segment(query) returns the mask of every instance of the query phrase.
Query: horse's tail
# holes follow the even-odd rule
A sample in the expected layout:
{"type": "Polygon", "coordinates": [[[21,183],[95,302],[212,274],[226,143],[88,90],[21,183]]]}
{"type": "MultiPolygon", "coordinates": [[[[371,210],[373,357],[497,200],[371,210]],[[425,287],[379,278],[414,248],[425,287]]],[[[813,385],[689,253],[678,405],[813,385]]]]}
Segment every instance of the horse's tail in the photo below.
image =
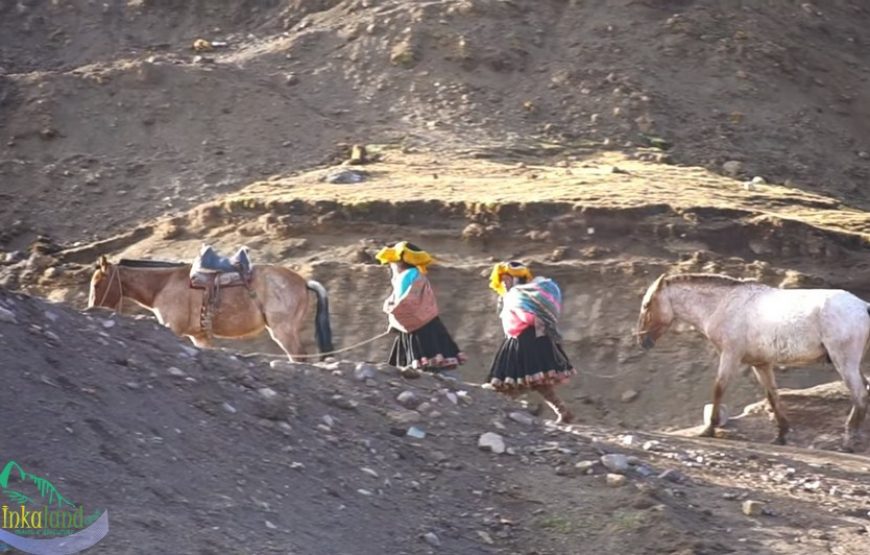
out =
{"type": "Polygon", "coordinates": [[[306,284],[308,289],[314,292],[317,298],[317,304],[315,320],[316,339],[319,351],[325,353],[333,351],[332,334],[329,315],[329,305],[327,292],[323,285],[318,282],[310,279],[306,284]]]}

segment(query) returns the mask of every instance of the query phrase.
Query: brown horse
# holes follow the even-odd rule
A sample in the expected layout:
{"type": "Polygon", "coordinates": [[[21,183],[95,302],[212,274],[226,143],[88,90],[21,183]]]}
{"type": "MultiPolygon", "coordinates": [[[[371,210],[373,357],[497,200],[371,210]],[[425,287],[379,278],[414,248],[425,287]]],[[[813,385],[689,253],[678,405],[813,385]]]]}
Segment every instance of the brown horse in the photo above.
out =
{"type": "Polygon", "coordinates": [[[253,271],[250,287],[227,287],[220,290],[219,309],[214,315],[210,335],[203,327],[201,317],[203,305],[203,291],[190,288],[189,278],[191,265],[184,263],[123,259],[115,265],[102,256],[91,279],[88,306],[120,309],[123,298],[128,298],[152,312],[160,323],[169,327],[180,336],[189,336],[197,347],[211,346],[210,336],[225,338],[252,337],[267,328],[273,339],[292,360],[292,355],[303,354],[299,331],[309,307],[308,289],[313,291],[318,299],[315,322],[316,338],[320,352],[333,350],[328,309],[328,298],[325,288],[316,281],[306,281],[294,271],[280,266],[265,264],[257,265],[253,271]]]}

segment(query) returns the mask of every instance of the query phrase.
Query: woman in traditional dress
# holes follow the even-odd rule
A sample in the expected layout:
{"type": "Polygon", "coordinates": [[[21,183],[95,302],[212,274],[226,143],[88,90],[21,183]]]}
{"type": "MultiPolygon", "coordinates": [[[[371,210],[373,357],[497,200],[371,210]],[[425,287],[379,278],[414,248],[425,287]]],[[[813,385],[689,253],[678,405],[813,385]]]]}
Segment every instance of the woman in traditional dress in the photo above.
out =
{"type": "Polygon", "coordinates": [[[568,423],[573,420],[573,415],[566,405],[555,393],[554,386],[564,382],[576,373],[562,347],[558,324],[561,308],[561,291],[553,280],[539,277],[534,279],[528,267],[521,262],[511,261],[495,264],[490,276],[490,286],[500,297],[500,316],[506,337],[494,358],[488,377],[488,386],[513,397],[530,390],[539,392],[558,417],[557,422],[568,423]]]}
{"type": "Polygon", "coordinates": [[[452,369],[465,362],[465,357],[451,337],[438,315],[438,308],[433,289],[427,277],[427,268],[433,261],[431,255],[412,244],[404,241],[380,250],[376,255],[377,260],[390,266],[393,291],[384,303],[383,310],[388,316],[390,329],[398,334],[393,344],[388,363],[401,368],[410,368],[435,371],[452,369]]]}

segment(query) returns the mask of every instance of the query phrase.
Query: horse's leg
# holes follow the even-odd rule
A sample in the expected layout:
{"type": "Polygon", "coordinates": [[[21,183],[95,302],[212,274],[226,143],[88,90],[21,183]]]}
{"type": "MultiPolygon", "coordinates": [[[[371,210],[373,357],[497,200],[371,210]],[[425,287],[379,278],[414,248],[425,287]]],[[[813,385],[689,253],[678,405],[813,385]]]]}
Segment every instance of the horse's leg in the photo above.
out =
{"type": "Polygon", "coordinates": [[[263,297],[265,299],[261,306],[265,326],[271,337],[287,355],[290,361],[294,362],[293,355],[304,355],[303,347],[299,332],[303,327],[303,321],[308,309],[308,291],[303,281],[299,284],[279,275],[274,278],[284,281],[277,288],[275,283],[269,281],[269,288],[265,290],[263,297]]]}
{"type": "Polygon", "coordinates": [[[287,355],[290,361],[294,363],[293,355],[304,355],[302,344],[298,331],[298,328],[287,322],[283,322],[273,327],[267,327],[271,337],[282,349],[287,355]]]}
{"type": "Polygon", "coordinates": [[[846,420],[842,447],[844,451],[853,451],[860,432],[860,428],[866,415],[868,407],[868,392],[866,379],[863,375],[860,368],[867,337],[866,331],[859,336],[851,335],[838,340],[834,339],[824,341],[824,345],[835,368],[849,391],[852,402],[852,407],[846,420]]]}
{"type": "Polygon", "coordinates": [[[774,444],[785,445],[786,441],[786,435],[790,428],[788,420],[784,412],[778,395],[774,372],[771,365],[752,366],[754,373],[758,381],[764,388],[767,400],[773,412],[777,424],[778,432],[774,444]]]}
{"type": "Polygon", "coordinates": [[[719,422],[719,415],[721,403],[726,387],[732,376],[736,373],[740,366],[739,361],[739,357],[727,351],[723,351],[720,355],[719,365],[716,378],[714,383],[712,408],[710,421],[708,425],[700,434],[701,437],[715,437],[715,429],[719,422]]]}
{"type": "Polygon", "coordinates": [[[855,444],[861,435],[861,427],[866,416],[870,394],[867,389],[867,385],[858,365],[854,365],[848,369],[848,373],[843,376],[844,381],[848,387],[852,400],[852,407],[846,421],[843,445],[844,450],[852,452],[854,450],[855,444]]]}
{"type": "Polygon", "coordinates": [[[835,368],[840,375],[850,394],[852,402],[852,407],[846,421],[842,447],[844,451],[853,452],[856,442],[860,433],[860,428],[866,415],[870,393],[868,393],[866,378],[862,374],[860,367],[861,356],[863,352],[863,345],[860,350],[850,349],[849,344],[845,343],[833,347],[825,344],[835,368]]]}
{"type": "Polygon", "coordinates": [[[213,343],[209,337],[204,335],[199,336],[189,336],[192,342],[197,348],[204,349],[209,349],[213,347],[213,343]]]}

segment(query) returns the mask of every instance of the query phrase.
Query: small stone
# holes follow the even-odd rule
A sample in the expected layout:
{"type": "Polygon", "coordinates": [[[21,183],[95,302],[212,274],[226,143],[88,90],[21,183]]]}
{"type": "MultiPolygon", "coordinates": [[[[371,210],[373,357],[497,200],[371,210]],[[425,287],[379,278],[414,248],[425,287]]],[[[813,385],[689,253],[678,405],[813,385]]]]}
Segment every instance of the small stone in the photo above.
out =
{"type": "Polygon", "coordinates": [[[583,460],[585,461],[580,461],[575,464],[575,468],[584,473],[589,471],[597,465],[599,461],[591,460],[583,460]]]}
{"type": "Polygon", "coordinates": [[[287,360],[272,360],[269,364],[270,368],[276,370],[292,370],[297,367],[291,362],[287,360]]]}
{"type": "Polygon", "coordinates": [[[357,492],[362,495],[365,496],[371,496],[374,494],[370,491],[365,489],[358,489],[357,492]]]}
{"type": "Polygon", "coordinates": [[[622,393],[621,397],[621,401],[625,403],[629,403],[637,398],[639,394],[636,390],[630,389],[622,393]]]}
{"type": "Polygon", "coordinates": [[[352,146],[350,159],[348,161],[350,164],[357,165],[365,164],[369,162],[367,151],[364,145],[357,144],[352,146]]]}
{"type": "Polygon", "coordinates": [[[389,419],[398,424],[410,425],[418,422],[422,420],[422,416],[419,412],[410,410],[399,410],[397,411],[388,411],[386,415],[389,419]]]}
{"type": "Polygon", "coordinates": [[[759,176],[755,176],[751,179],[751,183],[755,185],[759,185],[767,183],[766,182],[766,181],[763,177],[759,176]]]}
{"type": "Polygon", "coordinates": [[[178,377],[182,377],[186,375],[185,372],[180,369],[176,367],[169,367],[168,369],[168,373],[173,376],[178,377]]]}
{"type": "Polygon", "coordinates": [[[468,406],[472,405],[473,401],[472,397],[470,396],[468,392],[463,390],[460,390],[455,392],[461,404],[468,406]]]}
{"type": "Polygon", "coordinates": [[[370,468],[364,467],[360,469],[363,473],[364,473],[374,478],[378,478],[379,476],[377,472],[370,468]]]}
{"type": "Polygon", "coordinates": [[[425,439],[426,435],[425,431],[419,428],[413,426],[409,427],[405,434],[408,436],[417,439],[425,439]]]}
{"type": "Polygon", "coordinates": [[[271,530],[277,529],[277,526],[271,522],[267,520],[266,519],[265,524],[268,529],[273,529],[271,530]]]}
{"type": "Polygon", "coordinates": [[[535,424],[536,420],[533,416],[525,412],[519,411],[515,411],[510,413],[509,413],[508,417],[515,422],[525,425],[531,426],[535,424]]]}
{"type": "Polygon", "coordinates": [[[327,414],[328,415],[324,415],[321,419],[324,424],[328,427],[330,428],[334,427],[335,423],[335,419],[331,416],[327,414]]]}
{"type": "Polygon", "coordinates": [[[566,247],[556,247],[548,257],[550,261],[554,262],[558,262],[562,261],[565,257],[568,250],[566,247]]]}
{"type": "Polygon", "coordinates": [[[482,237],[486,233],[486,229],[481,224],[477,223],[470,223],[465,227],[461,233],[461,237],[466,240],[469,240],[473,238],[482,237]]]}
{"type": "Polygon", "coordinates": [[[222,404],[222,408],[227,412],[231,414],[235,414],[238,410],[228,403],[227,404],[226,402],[222,404]]]}
{"type": "Polygon", "coordinates": [[[257,390],[260,395],[264,398],[268,400],[275,399],[280,394],[271,388],[268,387],[258,388],[257,390]]]}
{"type": "Polygon", "coordinates": [[[742,511],[745,515],[750,516],[758,516],[762,514],[763,508],[763,504],[759,502],[751,500],[745,500],[742,505],[742,511]]]}
{"type": "Polygon", "coordinates": [[[330,399],[330,404],[338,408],[345,410],[354,410],[358,407],[358,403],[341,395],[333,395],[330,399]]]}
{"type": "Polygon", "coordinates": [[[14,324],[18,323],[14,313],[6,308],[0,307],[0,322],[4,322],[14,324]]]}
{"type": "Polygon", "coordinates": [[[611,487],[619,487],[623,486],[627,482],[627,478],[623,475],[619,474],[609,473],[606,476],[606,484],[611,487]]]}
{"type": "Polygon", "coordinates": [[[105,320],[103,321],[102,322],[102,326],[107,329],[114,327],[116,322],[113,320],[105,320]]]}
{"type": "Polygon", "coordinates": [[[494,545],[494,541],[490,535],[490,534],[484,531],[478,530],[476,533],[480,538],[482,542],[488,545],[494,545]]]}
{"type": "Polygon", "coordinates": [[[488,450],[497,454],[501,454],[505,452],[506,447],[503,438],[498,434],[492,432],[488,432],[481,435],[478,442],[478,447],[483,450],[488,450]]]}
{"type": "Polygon", "coordinates": [[[662,480],[667,480],[676,483],[683,483],[686,479],[684,475],[678,471],[673,469],[669,469],[659,474],[658,478],[662,480]]]}
{"type": "Polygon", "coordinates": [[[27,258],[25,253],[21,251],[12,251],[5,254],[5,262],[11,264],[24,260],[27,258]]]}
{"type": "Polygon", "coordinates": [[[620,454],[608,454],[601,457],[600,461],[606,468],[612,472],[621,474],[628,471],[630,465],[627,457],[620,454]]]}
{"type": "Polygon", "coordinates": [[[434,532],[428,532],[422,536],[425,542],[434,547],[440,547],[441,543],[440,539],[434,532]]]}
{"type": "Polygon", "coordinates": [[[298,76],[294,73],[289,73],[285,75],[285,83],[289,86],[294,86],[298,84],[299,80],[298,76]]]}
{"type": "Polygon", "coordinates": [[[324,177],[323,181],[334,184],[351,184],[360,183],[366,180],[367,175],[364,171],[344,169],[331,172],[324,177]]]}
{"type": "Polygon", "coordinates": [[[661,451],[661,443],[657,440],[650,440],[643,443],[642,449],[646,451],[661,451]]]}
{"type": "Polygon", "coordinates": [[[743,170],[743,163],[739,161],[733,160],[725,162],[722,166],[722,171],[727,175],[733,177],[737,177],[743,170]]]}
{"type": "Polygon", "coordinates": [[[370,379],[374,379],[377,375],[377,371],[375,367],[368,363],[360,363],[355,367],[353,375],[355,380],[364,382],[370,379]]]}
{"type": "Polygon", "coordinates": [[[401,405],[409,409],[414,409],[418,407],[423,403],[423,399],[414,392],[409,390],[407,390],[402,392],[397,396],[396,401],[401,405]]]}

